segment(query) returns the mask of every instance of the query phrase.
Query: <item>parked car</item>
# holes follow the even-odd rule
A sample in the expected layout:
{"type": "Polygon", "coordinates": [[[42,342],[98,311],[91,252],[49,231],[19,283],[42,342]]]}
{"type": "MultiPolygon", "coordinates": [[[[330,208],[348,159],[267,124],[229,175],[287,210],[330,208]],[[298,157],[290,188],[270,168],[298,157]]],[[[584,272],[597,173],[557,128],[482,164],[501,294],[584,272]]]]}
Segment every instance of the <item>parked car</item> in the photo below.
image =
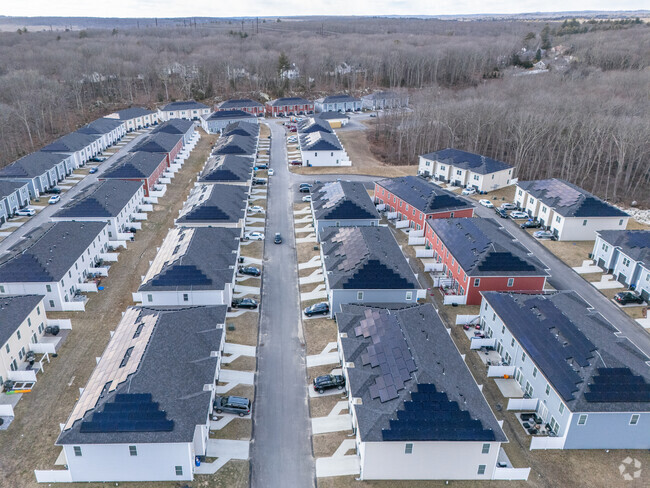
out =
{"type": "Polygon", "coordinates": [[[55,186],[45,191],[45,193],[58,194],[62,193],[60,188],[55,186]]]}
{"type": "Polygon", "coordinates": [[[48,201],[49,204],[54,204],[58,203],[61,199],[60,195],[54,195],[50,197],[48,201]]]}
{"type": "Polygon", "coordinates": [[[461,191],[462,195],[472,195],[477,193],[476,189],[472,187],[468,188],[464,188],[462,192],[461,191]]]}
{"type": "Polygon", "coordinates": [[[308,196],[304,196],[302,199],[303,202],[309,202],[313,201],[311,199],[311,195],[306,195],[308,196]]]}
{"type": "Polygon", "coordinates": [[[259,170],[268,169],[268,165],[264,163],[259,163],[255,168],[254,166],[254,170],[259,170]]]}
{"type": "Polygon", "coordinates": [[[644,303],[644,299],[640,296],[634,293],[629,291],[619,292],[614,296],[614,300],[621,305],[625,305],[629,303],[636,303],[640,304],[644,303]]]}
{"type": "Polygon", "coordinates": [[[290,132],[295,133],[297,132],[297,129],[295,127],[291,127],[289,130],[290,132]]]}
{"type": "Polygon", "coordinates": [[[527,219],[530,217],[529,216],[526,212],[520,211],[511,211],[509,214],[510,218],[515,219],[527,219]]]}
{"type": "Polygon", "coordinates": [[[494,206],[490,200],[485,199],[481,199],[480,201],[479,199],[479,204],[485,207],[489,208],[493,208],[494,206]]]}
{"type": "Polygon", "coordinates": [[[261,241],[265,239],[264,233],[255,231],[254,232],[250,232],[245,234],[245,239],[250,240],[256,240],[261,241]]]}
{"type": "Polygon", "coordinates": [[[98,169],[96,167],[92,167],[91,169],[90,167],[89,174],[92,174],[97,173],[98,169]]]}
{"type": "Polygon", "coordinates": [[[274,243],[277,244],[281,244],[283,241],[282,237],[280,233],[275,233],[274,239],[274,243]]]}
{"type": "Polygon", "coordinates": [[[539,221],[535,220],[529,220],[519,225],[522,229],[535,228],[540,228],[542,224],[539,221]]]}
{"type": "Polygon", "coordinates": [[[232,308],[236,308],[257,309],[258,305],[257,301],[251,298],[233,298],[231,304],[232,308]]]}
{"type": "Polygon", "coordinates": [[[216,396],[213,404],[213,408],[216,413],[220,414],[224,412],[237,414],[241,417],[243,417],[250,414],[251,403],[249,399],[242,397],[232,396],[224,397],[216,396]]]}
{"type": "Polygon", "coordinates": [[[19,216],[31,216],[35,215],[36,211],[33,208],[27,207],[26,208],[20,209],[16,212],[16,215],[19,216]]]}
{"type": "Polygon", "coordinates": [[[253,178],[252,183],[254,185],[265,185],[267,181],[266,179],[262,178],[253,178]]]}
{"type": "Polygon", "coordinates": [[[495,208],[495,211],[498,216],[502,218],[508,218],[508,215],[506,211],[502,209],[498,208],[495,208]]]}
{"type": "Polygon", "coordinates": [[[345,377],[341,375],[333,375],[329,375],[319,376],[313,380],[313,387],[315,391],[322,394],[326,390],[334,388],[341,390],[345,387],[345,377]]]}
{"type": "Polygon", "coordinates": [[[369,116],[369,117],[374,118],[378,117],[377,116],[377,114],[373,113],[372,112],[369,116]]]}
{"type": "Polygon", "coordinates": [[[268,175],[271,176],[275,175],[274,174],[274,169],[269,169],[268,171],[268,175]]]}
{"type": "Polygon", "coordinates": [[[244,275],[255,276],[259,276],[261,275],[261,271],[257,267],[251,266],[243,266],[239,267],[239,273],[244,275]]]}
{"type": "Polygon", "coordinates": [[[264,213],[265,211],[265,209],[263,207],[259,206],[252,206],[248,207],[248,213],[264,213]]]}
{"type": "Polygon", "coordinates": [[[328,302],[321,302],[316,304],[315,304],[304,309],[304,314],[308,317],[315,315],[329,315],[329,306],[328,302]]]}
{"type": "Polygon", "coordinates": [[[302,165],[302,162],[301,161],[293,160],[289,163],[294,166],[301,165],[302,165]]]}
{"type": "Polygon", "coordinates": [[[533,236],[538,239],[543,240],[556,240],[557,238],[552,232],[543,230],[541,231],[537,231],[533,233],[533,236]]]}
{"type": "Polygon", "coordinates": [[[506,210],[516,210],[517,208],[517,206],[515,204],[511,203],[502,203],[500,206],[501,209],[506,210]]]}

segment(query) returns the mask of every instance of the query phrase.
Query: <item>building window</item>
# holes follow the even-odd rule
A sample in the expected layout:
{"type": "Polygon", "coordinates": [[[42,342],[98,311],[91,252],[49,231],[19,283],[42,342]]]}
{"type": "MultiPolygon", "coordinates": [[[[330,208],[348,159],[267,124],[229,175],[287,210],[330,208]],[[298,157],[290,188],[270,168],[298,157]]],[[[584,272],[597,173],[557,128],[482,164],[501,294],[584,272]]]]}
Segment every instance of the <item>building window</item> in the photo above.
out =
{"type": "Polygon", "coordinates": [[[487,465],[479,465],[478,468],[477,474],[480,475],[481,475],[485,474],[486,466],[487,465]]]}
{"type": "Polygon", "coordinates": [[[183,294],[183,301],[187,302],[188,300],[189,302],[189,295],[187,294],[183,294]]]}
{"type": "Polygon", "coordinates": [[[21,340],[19,339],[21,339],[21,335],[20,330],[17,330],[17,339],[21,340]]]}
{"type": "Polygon", "coordinates": [[[507,283],[507,287],[512,287],[514,283],[514,278],[509,278],[507,283]]]}
{"type": "Polygon", "coordinates": [[[129,446],[129,450],[130,456],[137,456],[137,447],[135,446],[129,446]]]}
{"type": "Polygon", "coordinates": [[[514,347],[515,345],[515,341],[514,337],[511,341],[511,347],[514,347]]]}
{"type": "Polygon", "coordinates": [[[534,378],[537,376],[538,370],[535,366],[533,369],[533,370],[532,374],[534,378]]]}
{"type": "Polygon", "coordinates": [[[73,447],[75,456],[80,457],[82,456],[82,451],[80,446],[75,446],[73,447]]]}
{"type": "Polygon", "coordinates": [[[553,431],[556,435],[559,429],[559,425],[557,421],[556,421],[554,417],[551,417],[551,419],[549,423],[549,425],[552,431],[553,431]]]}
{"type": "Polygon", "coordinates": [[[5,346],[7,354],[8,353],[10,353],[10,348],[9,344],[6,344],[5,346]]]}
{"type": "Polygon", "coordinates": [[[603,251],[607,252],[608,250],[608,246],[604,243],[603,242],[602,249],[603,251]]]}
{"type": "Polygon", "coordinates": [[[484,443],[482,446],[482,454],[488,454],[490,450],[490,444],[488,443],[484,443]]]}
{"type": "Polygon", "coordinates": [[[183,471],[182,466],[175,466],[175,473],[177,476],[181,476],[183,475],[183,471]]]}
{"type": "Polygon", "coordinates": [[[29,318],[27,319],[28,325],[29,326],[31,327],[32,323],[31,322],[31,318],[29,318]]]}
{"type": "Polygon", "coordinates": [[[585,220],[587,219],[583,220],[583,224],[581,225],[586,226],[587,224],[587,220],[585,220]]]}
{"type": "Polygon", "coordinates": [[[556,222],[559,223],[561,222],[561,218],[560,216],[556,216],[556,222]]]}
{"type": "Polygon", "coordinates": [[[36,311],[37,309],[37,313],[39,316],[41,312],[40,311],[40,306],[37,306],[36,311]]]}
{"type": "Polygon", "coordinates": [[[51,292],[52,291],[51,287],[52,286],[48,284],[47,286],[46,284],[46,290],[47,292],[51,292]]]}
{"type": "Polygon", "coordinates": [[[55,305],[53,300],[49,300],[49,304],[52,309],[53,307],[54,309],[55,305]]]}
{"type": "Polygon", "coordinates": [[[545,394],[548,396],[550,392],[550,385],[548,384],[546,385],[545,394]]]}
{"type": "Polygon", "coordinates": [[[579,417],[577,424],[580,425],[585,425],[587,421],[588,415],[586,414],[581,414],[579,417]]]}
{"type": "Polygon", "coordinates": [[[505,332],[505,325],[503,325],[501,330],[502,336],[505,332]]]}
{"type": "Polygon", "coordinates": [[[5,293],[5,289],[3,285],[2,287],[0,284],[0,293],[5,293]]]}
{"type": "Polygon", "coordinates": [[[148,302],[152,302],[153,300],[152,294],[148,294],[147,297],[148,302]]]}
{"type": "Polygon", "coordinates": [[[628,267],[630,263],[630,260],[627,258],[623,258],[623,265],[626,267],[628,267]]]}
{"type": "Polygon", "coordinates": [[[412,291],[408,291],[407,293],[406,291],[406,300],[412,300],[413,296],[413,292],[412,291]]]}
{"type": "Polygon", "coordinates": [[[623,219],[620,219],[619,222],[619,226],[623,225],[623,219]]]}
{"type": "Polygon", "coordinates": [[[559,407],[559,411],[560,415],[562,415],[565,409],[565,405],[562,403],[560,403],[559,407]]]}
{"type": "Polygon", "coordinates": [[[639,414],[633,414],[630,419],[629,425],[637,425],[639,420],[640,416],[639,414]]]}
{"type": "Polygon", "coordinates": [[[357,300],[363,300],[364,294],[364,292],[363,291],[359,291],[357,294],[357,300]]]}
{"type": "Polygon", "coordinates": [[[405,454],[411,454],[413,450],[413,445],[412,443],[408,443],[406,444],[405,445],[405,454]]]}

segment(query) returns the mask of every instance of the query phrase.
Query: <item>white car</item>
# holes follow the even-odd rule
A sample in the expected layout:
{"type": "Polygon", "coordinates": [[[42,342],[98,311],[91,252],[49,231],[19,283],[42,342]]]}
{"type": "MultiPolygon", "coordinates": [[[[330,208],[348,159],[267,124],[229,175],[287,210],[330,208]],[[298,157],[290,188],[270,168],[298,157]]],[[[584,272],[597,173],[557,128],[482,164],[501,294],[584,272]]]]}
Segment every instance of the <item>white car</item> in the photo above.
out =
{"type": "Polygon", "coordinates": [[[543,231],[537,231],[533,233],[533,236],[538,239],[543,240],[555,240],[557,239],[555,235],[551,232],[542,230],[543,231]]]}
{"type": "Polygon", "coordinates": [[[58,203],[61,199],[62,198],[58,195],[54,195],[50,197],[48,201],[49,204],[54,204],[58,203]]]}
{"type": "Polygon", "coordinates": [[[312,201],[311,196],[312,195],[306,195],[308,196],[304,196],[302,199],[303,202],[310,202],[312,201]]]}
{"type": "Polygon", "coordinates": [[[527,219],[530,217],[529,216],[526,212],[520,211],[511,211],[509,214],[510,218],[515,219],[527,219]]]}
{"type": "Polygon", "coordinates": [[[480,201],[479,199],[479,204],[485,207],[489,208],[493,208],[494,206],[490,200],[485,199],[481,199],[480,201]]]}
{"type": "Polygon", "coordinates": [[[264,213],[265,211],[263,207],[259,206],[252,206],[248,207],[248,212],[251,213],[264,213]]]}
{"type": "Polygon", "coordinates": [[[274,174],[274,170],[273,169],[269,169],[268,171],[268,175],[271,176],[275,175],[274,174]]]}
{"type": "Polygon", "coordinates": [[[462,191],[462,195],[471,195],[476,194],[476,189],[474,188],[466,188],[462,191]]]}
{"type": "Polygon", "coordinates": [[[260,241],[264,240],[264,234],[260,232],[251,232],[245,234],[245,238],[248,240],[256,240],[260,241]]]}
{"type": "Polygon", "coordinates": [[[35,215],[36,211],[32,208],[26,207],[27,208],[19,209],[16,213],[16,215],[19,216],[31,216],[35,215]]]}
{"type": "Polygon", "coordinates": [[[500,208],[504,210],[516,210],[516,205],[512,203],[504,203],[500,205],[500,208]]]}

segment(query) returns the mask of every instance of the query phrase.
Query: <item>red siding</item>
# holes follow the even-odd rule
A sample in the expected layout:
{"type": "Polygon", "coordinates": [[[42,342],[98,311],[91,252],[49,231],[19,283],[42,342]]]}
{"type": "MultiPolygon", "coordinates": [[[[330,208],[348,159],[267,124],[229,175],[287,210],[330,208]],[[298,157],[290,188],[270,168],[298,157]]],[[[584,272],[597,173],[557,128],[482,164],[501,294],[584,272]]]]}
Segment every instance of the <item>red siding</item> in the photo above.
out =
{"type": "Polygon", "coordinates": [[[421,210],[414,207],[376,183],[375,186],[375,202],[380,202],[386,204],[393,211],[399,212],[402,219],[407,218],[410,222],[409,227],[423,229],[427,218],[433,218],[435,219],[452,217],[452,212],[454,218],[473,217],[474,211],[472,207],[460,210],[439,212],[435,213],[425,214],[421,210]],[[384,193],[382,196],[382,189],[384,193]]]}

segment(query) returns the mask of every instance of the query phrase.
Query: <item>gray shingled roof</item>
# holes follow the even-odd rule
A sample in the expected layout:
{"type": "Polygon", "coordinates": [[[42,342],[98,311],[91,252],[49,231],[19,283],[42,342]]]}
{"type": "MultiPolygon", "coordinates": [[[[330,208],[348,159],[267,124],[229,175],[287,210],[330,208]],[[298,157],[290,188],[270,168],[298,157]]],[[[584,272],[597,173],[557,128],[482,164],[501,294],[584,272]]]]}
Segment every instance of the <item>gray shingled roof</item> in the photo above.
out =
{"type": "Polygon", "coordinates": [[[143,185],[141,181],[136,181],[111,179],[99,182],[99,183],[90,187],[54,214],[53,217],[58,218],[93,217],[107,217],[105,218],[117,217],[140,189],[143,185]]]}
{"type": "Polygon", "coordinates": [[[188,228],[181,232],[187,235],[190,242],[186,252],[181,256],[165,263],[160,272],[139,287],[138,291],[155,291],[168,290],[181,291],[204,290],[223,290],[226,284],[232,282],[235,272],[240,232],[237,228],[205,227],[192,229],[188,228]]]}
{"type": "Polygon", "coordinates": [[[183,134],[183,135],[189,132],[193,132],[194,128],[194,122],[190,120],[185,119],[173,118],[163,123],[158,125],[152,132],[153,133],[183,134]]]}
{"type": "Polygon", "coordinates": [[[522,244],[518,241],[493,218],[455,218],[453,219],[428,219],[427,223],[467,274],[471,277],[490,276],[548,276],[544,265],[522,244]]]}
{"type": "Polygon", "coordinates": [[[397,421],[405,407],[405,403],[414,399],[412,393],[425,389],[422,385],[434,385],[436,391],[447,395],[441,402],[447,406],[446,411],[457,407],[475,421],[470,428],[449,429],[442,433],[431,432],[427,427],[451,427],[447,418],[437,420],[434,414],[423,422],[408,423],[415,433],[399,438],[403,441],[490,441],[507,442],[507,438],[438,315],[431,304],[391,310],[344,304],[336,315],[338,332],[348,336],[340,338],[345,361],[354,363],[354,368],[347,368],[350,397],[361,398],[362,403],[355,406],[360,437],[363,442],[377,442],[388,440],[403,420],[397,421]],[[393,363],[396,367],[395,372],[402,370],[404,375],[399,374],[399,390],[388,401],[377,396],[377,388],[392,382],[385,379],[393,363]],[[376,324],[370,336],[364,338],[362,321],[369,319],[376,324]],[[381,346],[387,362],[380,367],[375,361],[374,354],[381,346]]]}
{"type": "Polygon", "coordinates": [[[314,210],[314,214],[317,220],[362,220],[366,219],[379,220],[380,217],[363,183],[347,181],[336,181],[313,185],[311,192],[312,201],[311,205],[314,210]]]}
{"type": "Polygon", "coordinates": [[[299,97],[287,97],[283,98],[279,98],[269,103],[273,106],[279,106],[300,105],[311,104],[312,102],[303,98],[299,97]]]}
{"type": "Polygon", "coordinates": [[[332,133],[333,131],[329,123],[325,120],[318,118],[312,117],[308,118],[298,122],[298,133],[306,133],[319,132],[332,133]]]}
{"type": "Polygon", "coordinates": [[[182,101],[172,102],[164,106],[161,110],[164,111],[189,110],[199,110],[209,108],[208,106],[202,103],[191,100],[186,101],[182,101]]]}
{"type": "MultiPolygon", "coordinates": [[[[4,345],[31,313],[34,309],[45,296],[40,295],[2,295],[0,298],[0,347],[4,348],[4,345]]],[[[41,315],[45,323],[45,313],[42,308],[41,315]]],[[[39,324],[33,323],[34,328],[39,324]]]]}
{"type": "Polygon", "coordinates": [[[188,199],[181,210],[180,216],[177,220],[178,224],[194,225],[199,224],[214,224],[237,223],[245,217],[245,212],[248,196],[247,189],[242,186],[222,184],[215,184],[211,185],[198,185],[193,188],[188,199]]]}
{"type": "Polygon", "coordinates": [[[223,155],[225,156],[211,157],[208,161],[198,180],[200,182],[246,182],[250,180],[253,173],[254,161],[251,157],[232,155],[223,155]]]}
{"type": "MultiPolygon", "coordinates": [[[[207,307],[173,308],[168,309],[136,307],[140,312],[140,317],[155,314],[156,323],[136,372],[132,374],[112,392],[102,395],[95,406],[69,429],[60,433],[56,445],[77,444],[88,444],[193,442],[196,425],[204,425],[212,409],[210,391],[204,390],[204,385],[214,384],[218,358],[211,355],[213,351],[219,351],[224,330],[221,326],[225,323],[226,306],[211,306],[207,307]],[[173,421],[173,430],[161,432],[100,432],[80,433],[81,424],[90,420],[95,412],[102,411],[106,404],[113,402],[117,394],[132,394],[145,393],[152,395],[152,401],[158,403],[159,410],[166,412],[166,418],[173,421]]],[[[132,328],[134,335],[140,321],[136,321],[132,328]]]]}
{"type": "Polygon", "coordinates": [[[147,152],[131,152],[122,157],[112,164],[110,168],[100,176],[100,179],[113,179],[138,178],[140,179],[149,178],[164,161],[166,157],[165,153],[147,152]]]}
{"type": "Polygon", "coordinates": [[[98,236],[106,228],[107,224],[103,222],[57,222],[44,225],[25,235],[24,239],[18,244],[10,249],[10,255],[1,257],[0,268],[0,283],[20,282],[24,283],[39,282],[57,282],[62,278],[98,236]]]}
{"type": "Polygon", "coordinates": [[[72,132],[43,147],[40,151],[51,152],[71,153],[79,151],[91,145],[95,141],[101,137],[99,134],[86,134],[79,132],[72,132]]]}
{"type": "Polygon", "coordinates": [[[182,140],[183,138],[182,134],[174,134],[163,132],[159,132],[157,133],[152,133],[140,141],[128,151],[131,152],[143,152],[164,153],[168,153],[172,151],[178,142],[182,140]]]}
{"type": "Polygon", "coordinates": [[[225,137],[220,137],[214,147],[213,154],[222,155],[220,154],[253,155],[256,151],[256,138],[238,135],[233,135],[225,137]]]}
{"type": "Polygon", "coordinates": [[[403,176],[405,177],[388,178],[377,181],[377,184],[381,186],[407,203],[418,210],[426,214],[467,209],[473,207],[468,201],[422,178],[415,176],[403,176]]]}
{"type": "Polygon", "coordinates": [[[237,109],[241,107],[262,107],[264,105],[257,101],[250,99],[234,99],[232,100],[227,100],[223,102],[219,105],[219,109],[237,109]]]}
{"type": "Polygon", "coordinates": [[[255,118],[255,116],[249,113],[242,110],[220,110],[212,113],[207,119],[208,121],[213,120],[234,119],[232,120],[241,119],[248,119],[255,118]]]}
{"type": "Polygon", "coordinates": [[[359,290],[382,289],[411,290],[420,288],[420,284],[390,230],[386,227],[360,226],[362,227],[327,227],[321,233],[321,247],[325,259],[324,264],[327,274],[330,289],[350,289],[359,290]]]}
{"type": "Polygon", "coordinates": [[[360,100],[359,98],[352,96],[348,94],[335,94],[337,95],[332,95],[325,97],[321,99],[321,103],[334,103],[355,102],[359,102],[360,100]]]}
{"type": "Polygon", "coordinates": [[[156,112],[140,107],[133,107],[122,110],[116,112],[118,115],[120,120],[127,120],[152,114],[156,112]]]}
{"type": "Polygon", "coordinates": [[[106,118],[100,118],[80,128],[78,132],[91,135],[98,134],[102,135],[107,134],[111,132],[122,125],[124,125],[122,121],[116,119],[106,118]]]}
{"type": "Polygon", "coordinates": [[[483,175],[505,170],[512,168],[513,166],[501,161],[496,160],[480,155],[452,148],[447,148],[442,150],[422,155],[423,158],[433,160],[483,175]]]}
{"type": "Polygon", "coordinates": [[[300,145],[302,150],[313,151],[335,151],[344,150],[337,136],[333,133],[318,131],[316,132],[300,134],[300,145]]]}
{"type": "Polygon", "coordinates": [[[598,235],[612,246],[621,248],[622,252],[635,261],[643,263],[647,266],[650,266],[650,231],[644,230],[605,230],[601,231],[596,231],[598,235]]]}
{"type": "Polygon", "coordinates": [[[257,138],[260,132],[260,128],[259,124],[242,121],[239,121],[228,124],[222,133],[222,137],[227,137],[233,135],[238,135],[257,138]]]}
{"type": "Polygon", "coordinates": [[[14,193],[18,190],[28,185],[28,183],[19,181],[4,180],[0,180],[0,198],[5,198],[10,195],[14,193]]]}
{"type": "Polygon", "coordinates": [[[38,177],[70,157],[69,155],[52,152],[45,152],[40,151],[31,153],[0,169],[0,178],[31,178],[38,177]]]}
{"type": "Polygon", "coordinates": [[[560,215],[564,217],[630,217],[625,212],[607,203],[583,189],[564,180],[555,178],[544,180],[521,181],[517,183],[518,187],[523,189],[560,215]]]}
{"type": "Polygon", "coordinates": [[[629,368],[633,374],[642,377],[646,384],[650,383],[650,367],[646,363],[650,359],[626,338],[618,335],[619,331],[574,291],[563,291],[541,295],[498,292],[482,292],[484,297],[546,378],[563,398],[572,412],[635,412],[650,411],[650,401],[642,402],[617,401],[611,402],[596,402],[587,400],[595,376],[599,375],[598,368],[629,368]]]}

